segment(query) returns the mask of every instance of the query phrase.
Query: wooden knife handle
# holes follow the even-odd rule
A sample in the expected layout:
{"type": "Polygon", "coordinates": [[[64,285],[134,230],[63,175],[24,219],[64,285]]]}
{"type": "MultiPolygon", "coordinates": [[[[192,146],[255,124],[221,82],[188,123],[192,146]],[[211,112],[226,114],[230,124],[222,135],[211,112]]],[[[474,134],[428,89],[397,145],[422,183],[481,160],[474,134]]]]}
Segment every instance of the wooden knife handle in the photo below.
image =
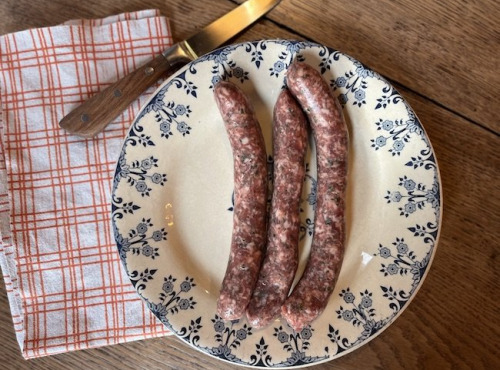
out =
{"type": "Polygon", "coordinates": [[[70,133],[87,138],[92,137],[103,130],[108,124],[122,112],[141,94],[161,77],[169,73],[173,73],[178,66],[190,60],[170,60],[161,54],[148,63],[114,83],[102,91],[97,93],[78,107],[73,110],[60,121],[59,125],[70,133]]]}

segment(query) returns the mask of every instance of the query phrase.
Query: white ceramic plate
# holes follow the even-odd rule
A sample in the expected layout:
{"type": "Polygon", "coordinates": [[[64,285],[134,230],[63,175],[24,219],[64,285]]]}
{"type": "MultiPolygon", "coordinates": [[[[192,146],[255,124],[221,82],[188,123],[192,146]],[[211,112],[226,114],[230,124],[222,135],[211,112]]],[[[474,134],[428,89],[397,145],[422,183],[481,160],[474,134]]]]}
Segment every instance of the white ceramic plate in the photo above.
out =
{"type": "MultiPolygon", "coordinates": [[[[112,217],[118,249],[133,285],[155,315],[182,340],[211,356],[234,363],[254,367],[294,367],[331,360],[362,346],[389,326],[410,302],[423,282],[436,248],[441,218],[440,179],[435,156],[421,124],[401,95],[384,79],[347,55],[317,44],[280,40],[265,40],[221,48],[193,62],[172,76],[151,98],[133,124],[124,143],[115,174],[112,207],[112,217]],[[350,156],[347,219],[348,230],[345,257],[338,282],[324,313],[308,327],[296,333],[279,319],[263,330],[255,330],[244,320],[224,322],[216,314],[216,302],[228,259],[232,228],[232,206],[233,174],[231,147],[213,97],[213,84],[221,78],[229,79],[242,87],[249,95],[256,109],[266,140],[267,150],[271,153],[271,119],[274,102],[284,83],[285,71],[294,57],[305,61],[319,70],[342,104],[350,133],[350,156]]],[[[308,169],[303,195],[299,274],[303,270],[311,240],[315,194],[315,177],[314,144],[307,157],[308,169]]]]}

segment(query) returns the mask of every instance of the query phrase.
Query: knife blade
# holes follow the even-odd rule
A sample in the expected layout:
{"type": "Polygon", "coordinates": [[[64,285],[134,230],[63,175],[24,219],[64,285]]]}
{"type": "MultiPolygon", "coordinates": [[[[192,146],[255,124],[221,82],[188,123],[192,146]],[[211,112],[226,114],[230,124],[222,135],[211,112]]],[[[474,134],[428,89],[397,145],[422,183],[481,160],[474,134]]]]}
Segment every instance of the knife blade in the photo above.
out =
{"type": "Polygon", "coordinates": [[[282,0],[248,0],[220,18],[211,23],[195,34],[167,49],[154,59],[106,88],[102,91],[97,93],[69,113],[59,122],[59,126],[72,134],[86,138],[92,137],[104,130],[107,125],[123,111],[141,94],[161,77],[172,73],[182,66],[215,49],[252,24],[278,4],[282,0]]]}

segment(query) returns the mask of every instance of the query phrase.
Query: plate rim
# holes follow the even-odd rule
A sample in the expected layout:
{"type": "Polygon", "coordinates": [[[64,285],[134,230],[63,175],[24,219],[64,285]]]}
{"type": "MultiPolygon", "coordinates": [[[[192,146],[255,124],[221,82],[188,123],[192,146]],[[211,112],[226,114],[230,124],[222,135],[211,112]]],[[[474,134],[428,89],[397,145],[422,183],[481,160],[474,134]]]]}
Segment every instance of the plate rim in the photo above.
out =
{"type": "MultiPolygon", "coordinates": [[[[424,272],[418,284],[404,305],[375,333],[371,335],[349,348],[331,355],[329,354],[323,359],[310,363],[303,363],[298,365],[286,366],[280,368],[298,368],[327,362],[341,357],[362,347],[378,336],[394,323],[408,307],[410,303],[414,300],[428,275],[431,266],[433,262],[440,239],[442,229],[443,213],[443,207],[442,182],[440,169],[436,154],[425,128],[416,113],[406,100],[392,84],[384,77],[378,74],[376,75],[383,80],[399,94],[406,105],[412,112],[419,123],[419,127],[423,131],[423,135],[426,139],[426,143],[434,157],[433,163],[435,167],[434,174],[439,191],[439,210],[436,216],[436,235],[429,253],[429,258],[424,272]]],[[[286,39],[259,39],[261,40],[247,41],[234,44],[223,46],[212,51],[186,65],[164,81],[150,96],[146,102],[141,108],[128,130],[115,169],[113,180],[111,210],[113,216],[114,210],[114,203],[113,201],[118,183],[116,180],[119,170],[119,166],[118,162],[123,158],[123,149],[129,134],[144,115],[145,109],[158,94],[169,85],[171,84],[174,77],[198,63],[205,61],[207,57],[216,53],[232,48],[236,49],[245,45],[263,42],[273,43],[286,41],[292,44],[302,44],[306,47],[319,47],[326,48],[331,51],[335,51],[348,58],[349,60],[357,62],[364,66],[362,63],[346,54],[327,46],[315,42],[286,39]]],[[[252,368],[268,368],[268,366],[261,367],[243,363],[234,362],[227,359],[215,356],[205,351],[200,347],[194,344],[180,336],[169,322],[166,323],[153,311],[156,316],[175,335],[185,343],[186,343],[200,352],[228,363],[235,365],[252,368]]],[[[116,223],[113,217],[112,218],[114,240],[117,246],[121,245],[118,237],[116,223]]],[[[150,301],[139,292],[137,292],[143,301],[149,306],[150,301]]],[[[125,260],[121,259],[124,267],[129,277],[129,271],[125,260]]],[[[366,69],[376,73],[369,68],[366,69]]]]}

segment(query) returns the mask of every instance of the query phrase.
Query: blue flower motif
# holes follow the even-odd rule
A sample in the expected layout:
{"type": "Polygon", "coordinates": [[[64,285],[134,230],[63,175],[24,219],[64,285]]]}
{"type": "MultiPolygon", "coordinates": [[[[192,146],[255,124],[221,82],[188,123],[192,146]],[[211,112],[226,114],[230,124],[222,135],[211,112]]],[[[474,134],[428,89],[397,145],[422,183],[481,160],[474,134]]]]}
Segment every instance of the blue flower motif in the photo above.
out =
{"type": "Polygon", "coordinates": [[[401,140],[396,140],[393,145],[393,147],[394,151],[399,152],[403,150],[404,146],[404,142],[401,140]]]}
{"type": "Polygon", "coordinates": [[[179,308],[182,310],[186,310],[190,308],[191,306],[189,299],[181,299],[179,302],[179,308]]]}
{"type": "Polygon", "coordinates": [[[399,269],[399,267],[395,264],[389,264],[391,265],[387,266],[387,272],[392,275],[394,275],[398,273],[399,269]]]}
{"type": "Polygon", "coordinates": [[[410,202],[406,204],[405,203],[404,209],[407,214],[410,214],[415,212],[416,210],[416,206],[414,202],[410,202]]]}
{"type": "Polygon", "coordinates": [[[366,95],[365,91],[360,89],[356,91],[354,95],[355,99],[359,101],[363,101],[365,99],[366,95]]]}
{"type": "Polygon", "coordinates": [[[141,193],[145,193],[148,189],[147,185],[145,181],[138,181],[135,187],[137,191],[141,193]]]}
{"type": "Polygon", "coordinates": [[[384,120],[382,123],[382,128],[387,131],[390,131],[394,126],[394,122],[391,120],[384,120]]]}
{"type": "Polygon", "coordinates": [[[224,321],[218,320],[214,323],[214,330],[219,333],[224,331],[225,327],[224,321]]]}
{"type": "Polygon", "coordinates": [[[169,135],[171,131],[171,126],[170,122],[166,121],[163,121],[160,125],[160,129],[163,133],[169,135]]]}
{"type": "Polygon", "coordinates": [[[375,143],[378,147],[382,147],[386,145],[386,138],[384,136],[380,136],[375,139],[375,143]]]}
{"type": "Polygon", "coordinates": [[[151,178],[152,182],[156,184],[160,184],[161,183],[163,179],[163,175],[162,175],[158,173],[154,173],[151,178]]]}
{"type": "Polygon", "coordinates": [[[168,280],[164,282],[162,286],[162,290],[166,293],[169,293],[173,291],[174,287],[174,285],[172,281],[168,280]]]}
{"type": "Polygon", "coordinates": [[[175,110],[175,114],[180,115],[178,116],[183,115],[187,112],[187,111],[186,107],[183,105],[180,104],[176,106],[174,112],[175,110]]]}
{"type": "Polygon", "coordinates": [[[146,233],[148,229],[148,225],[146,223],[142,222],[137,225],[136,230],[138,233],[139,234],[144,234],[146,233]]]}
{"type": "Polygon", "coordinates": [[[240,329],[236,331],[236,337],[240,340],[244,340],[247,336],[247,331],[244,329],[240,329]]]}
{"type": "Polygon", "coordinates": [[[282,343],[288,342],[289,336],[286,332],[282,331],[280,331],[277,335],[278,340],[282,343]]]}
{"type": "Polygon", "coordinates": [[[414,189],[415,189],[416,185],[415,181],[411,180],[412,179],[408,179],[403,182],[403,186],[404,186],[406,190],[410,191],[414,189]]]}
{"type": "Polygon", "coordinates": [[[191,288],[191,283],[188,281],[183,281],[180,286],[181,290],[181,291],[186,292],[188,292],[191,288]]]}
{"type": "Polygon", "coordinates": [[[142,254],[147,257],[148,257],[152,256],[154,252],[153,248],[149,245],[145,245],[142,250],[142,254]]]}
{"type": "Polygon", "coordinates": [[[285,64],[280,60],[279,60],[274,63],[273,68],[269,69],[271,70],[271,75],[276,75],[276,77],[277,77],[279,73],[283,71],[285,68],[285,64]]]}
{"type": "Polygon", "coordinates": [[[349,100],[347,94],[345,94],[343,93],[338,96],[339,103],[343,105],[345,105],[348,101],[349,100]]]}
{"type": "Polygon", "coordinates": [[[151,158],[147,158],[143,160],[142,159],[140,167],[144,169],[144,170],[148,170],[152,168],[153,164],[153,162],[151,158]]]}
{"type": "Polygon", "coordinates": [[[404,254],[407,253],[408,249],[408,245],[407,244],[403,242],[399,242],[396,247],[398,251],[400,254],[404,254]]]}
{"type": "Polygon", "coordinates": [[[221,81],[221,77],[218,75],[214,76],[213,76],[211,81],[213,86],[214,86],[219,82],[221,81]]]}
{"type": "Polygon", "coordinates": [[[397,191],[391,194],[391,201],[396,202],[400,202],[402,198],[401,192],[397,191]]]}
{"type": "Polygon", "coordinates": [[[361,306],[365,308],[368,308],[372,306],[372,299],[368,296],[363,296],[361,302],[361,306]]]}
{"type": "Polygon", "coordinates": [[[347,81],[348,80],[344,77],[338,77],[335,81],[336,86],[339,87],[344,87],[346,85],[347,81]]]}
{"type": "Polygon", "coordinates": [[[354,314],[351,310],[347,310],[342,313],[342,315],[343,319],[349,322],[354,318],[354,314]]]}
{"type": "Polygon", "coordinates": [[[391,256],[391,252],[389,248],[385,247],[384,247],[380,249],[380,256],[383,258],[389,258],[391,256]]]}
{"type": "Polygon", "coordinates": [[[312,336],[312,331],[309,327],[305,327],[307,328],[302,329],[301,334],[300,332],[302,339],[309,340],[312,336]]]}
{"type": "Polygon", "coordinates": [[[178,122],[177,125],[177,130],[184,135],[184,134],[189,133],[189,131],[190,127],[184,122],[178,122]]]}
{"type": "Polygon", "coordinates": [[[244,72],[242,68],[240,67],[235,67],[233,70],[233,76],[238,79],[244,77],[244,72]]]}
{"type": "Polygon", "coordinates": [[[354,302],[355,298],[354,294],[350,292],[346,292],[343,296],[343,298],[346,303],[350,303],[354,302]]]}
{"type": "Polygon", "coordinates": [[[162,231],[158,230],[153,232],[152,237],[154,241],[161,241],[163,239],[164,235],[162,231]]]}

